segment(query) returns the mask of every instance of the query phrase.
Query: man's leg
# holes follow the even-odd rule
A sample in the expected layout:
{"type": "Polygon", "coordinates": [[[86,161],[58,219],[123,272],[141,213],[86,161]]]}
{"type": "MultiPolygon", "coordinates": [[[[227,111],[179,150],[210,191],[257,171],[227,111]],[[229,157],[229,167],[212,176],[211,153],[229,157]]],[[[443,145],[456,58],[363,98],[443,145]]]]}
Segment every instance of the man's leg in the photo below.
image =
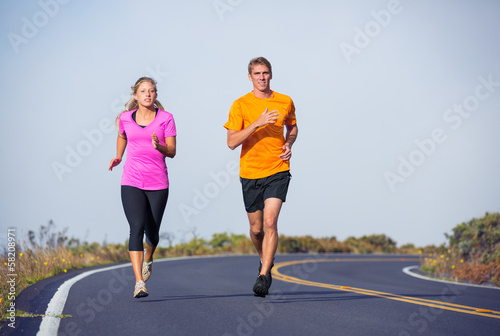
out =
{"type": "Polygon", "coordinates": [[[262,262],[261,274],[267,275],[271,267],[278,244],[278,237],[277,224],[279,215],[283,201],[277,198],[269,198],[265,200],[264,211],[260,210],[252,213],[247,213],[250,224],[250,237],[262,262]]]}
{"type": "Polygon", "coordinates": [[[264,210],[259,210],[253,213],[248,213],[251,228],[250,233],[256,249],[259,254],[262,263],[260,269],[260,273],[253,288],[255,295],[258,296],[265,297],[268,293],[269,288],[271,284],[271,278],[269,273],[272,265],[277,248],[278,242],[277,222],[282,203],[282,200],[277,198],[269,198],[264,201],[264,210]]]}
{"type": "Polygon", "coordinates": [[[278,245],[278,230],[277,228],[278,218],[283,202],[280,198],[269,198],[264,201],[265,204],[264,209],[263,219],[264,235],[262,245],[262,253],[261,257],[262,263],[261,274],[267,275],[271,268],[278,245]]]}
{"type": "Polygon", "coordinates": [[[252,213],[247,213],[249,221],[250,227],[250,237],[255,247],[257,252],[262,260],[262,249],[264,237],[263,224],[263,210],[258,210],[252,213]]]}

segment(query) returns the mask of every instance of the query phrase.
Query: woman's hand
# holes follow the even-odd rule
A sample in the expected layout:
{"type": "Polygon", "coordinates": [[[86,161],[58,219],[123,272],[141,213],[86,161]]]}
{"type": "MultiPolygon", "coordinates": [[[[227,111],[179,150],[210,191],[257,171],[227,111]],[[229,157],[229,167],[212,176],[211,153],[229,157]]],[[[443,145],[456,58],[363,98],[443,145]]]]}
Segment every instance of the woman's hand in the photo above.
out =
{"type": "Polygon", "coordinates": [[[112,171],[112,169],[120,164],[122,160],[122,159],[118,157],[113,159],[112,158],[110,165],[108,169],[110,171],[112,171]]]}
{"type": "Polygon", "coordinates": [[[157,149],[158,149],[159,144],[159,140],[154,131],[152,135],[151,134],[152,139],[152,143],[154,148],[157,149]]]}

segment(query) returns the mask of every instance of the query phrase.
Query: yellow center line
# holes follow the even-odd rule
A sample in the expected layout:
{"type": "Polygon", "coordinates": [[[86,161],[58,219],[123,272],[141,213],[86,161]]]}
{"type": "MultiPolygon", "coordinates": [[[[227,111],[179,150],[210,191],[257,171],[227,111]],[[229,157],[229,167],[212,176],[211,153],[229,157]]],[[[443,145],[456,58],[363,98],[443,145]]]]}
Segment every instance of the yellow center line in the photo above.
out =
{"type": "Polygon", "coordinates": [[[416,298],[407,296],[370,290],[366,289],[350,287],[310,281],[282,274],[279,270],[280,268],[299,264],[323,262],[339,262],[382,261],[411,261],[416,259],[395,258],[387,259],[388,258],[358,259],[353,258],[345,259],[338,259],[310,259],[276,263],[272,271],[273,277],[275,279],[287,282],[309,286],[325,288],[354,293],[378,297],[425,306],[464,313],[500,319],[500,312],[482,308],[478,308],[456,304],[440,301],[416,298]]]}

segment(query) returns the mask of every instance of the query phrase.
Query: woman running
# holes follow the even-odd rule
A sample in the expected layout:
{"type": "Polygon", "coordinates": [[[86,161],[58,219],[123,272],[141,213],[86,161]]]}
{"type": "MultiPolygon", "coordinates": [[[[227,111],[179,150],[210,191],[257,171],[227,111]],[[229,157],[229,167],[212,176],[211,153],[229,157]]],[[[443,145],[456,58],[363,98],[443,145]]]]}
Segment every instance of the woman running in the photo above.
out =
{"type": "Polygon", "coordinates": [[[148,77],[140,77],[132,88],[133,98],[128,101],[125,106],[126,110],[119,114],[116,121],[119,131],[117,139],[117,156],[110,162],[109,171],[121,163],[124,152],[128,148],[127,157],[124,165],[121,183],[121,195],[124,211],[130,227],[129,252],[136,281],[134,292],[134,298],[147,297],[148,293],[145,283],[150,277],[152,270],[153,254],[158,243],[160,226],[168,198],[169,188],[168,172],[165,160],[166,156],[172,158],[176,155],[176,128],[172,114],[166,111],[157,99],[156,81],[148,77]],[[143,247],[144,233],[146,237],[146,248],[143,247]]]}

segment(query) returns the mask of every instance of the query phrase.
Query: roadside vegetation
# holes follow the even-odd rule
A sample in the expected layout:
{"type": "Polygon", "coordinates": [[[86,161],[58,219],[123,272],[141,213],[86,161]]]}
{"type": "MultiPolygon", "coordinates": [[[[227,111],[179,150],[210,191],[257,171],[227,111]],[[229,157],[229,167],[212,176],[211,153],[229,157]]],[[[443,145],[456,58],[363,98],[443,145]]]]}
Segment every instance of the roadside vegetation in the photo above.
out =
{"type": "MultiPolygon", "coordinates": [[[[422,270],[431,276],[478,283],[488,282],[500,286],[500,213],[491,214],[487,213],[483,218],[474,219],[467,223],[463,223],[454,228],[452,235],[445,235],[449,240],[449,246],[437,246],[415,247],[412,243],[398,247],[395,241],[383,234],[375,234],[358,238],[350,237],[343,241],[339,241],[334,237],[314,238],[310,236],[298,237],[279,235],[278,253],[342,253],[365,254],[417,254],[421,256],[422,270]]],[[[30,285],[40,280],[74,269],[98,265],[129,261],[128,242],[122,244],[90,243],[67,237],[67,228],[58,232],[54,223],[50,221],[47,226],[41,226],[38,232],[30,231],[24,241],[16,241],[15,274],[15,287],[10,286],[8,274],[13,274],[6,249],[0,259],[0,274],[4,275],[0,284],[0,321],[4,321],[14,290],[16,296],[30,285]]],[[[154,258],[202,255],[231,254],[254,254],[255,250],[251,241],[246,235],[227,233],[215,233],[210,240],[199,238],[193,230],[193,238],[189,241],[173,245],[174,235],[169,233],[161,233],[162,243],[166,241],[169,247],[158,246],[154,258]]]]}
{"type": "Polygon", "coordinates": [[[453,228],[451,234],[444,234],[448,240],[448,246],[440,246],[423,258],[421,270],[437,278],[449,279],[477,284],[486,284],[500,286],[500,213],[486,213],[483,217],[462,223],[453,228]]]}

